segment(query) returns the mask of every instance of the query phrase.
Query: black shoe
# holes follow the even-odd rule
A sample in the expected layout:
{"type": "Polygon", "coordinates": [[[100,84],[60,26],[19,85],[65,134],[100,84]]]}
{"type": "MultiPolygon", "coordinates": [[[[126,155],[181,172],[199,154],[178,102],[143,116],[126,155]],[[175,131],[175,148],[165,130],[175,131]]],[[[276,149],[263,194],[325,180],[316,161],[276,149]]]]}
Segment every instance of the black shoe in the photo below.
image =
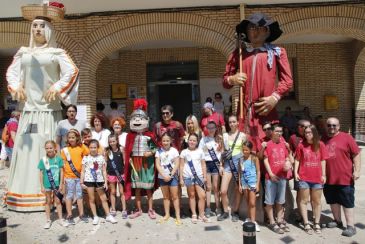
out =
{"type": "Polygon", "coordinates": [[[343,225],[342,221],[338,221],[334,220],[335,221],[332,221],[328,223],[327,222],[327,226],[326,224],[327,228],[337,228],[335,227],[342,229],[343,229],[343,225]]]}
{"type": "Polygon", "coordinates": [[[217,217],[217,221],[222,221],[229,218],[229,216],[228,212],[223,212],[222,214],[217,217]]]}
{"type": "Polygon", "coordinates": [[[231,214],[231,218],[232,222],[237,222],[239,220],[239,216],[238,212],[234,212],[231,214]]]}
{"type": "Polygon", "coordinates": [[[351,237],[356,234],[356,230],[355,227],[351,226],[347,226],[347,227],[342,233],[342,235],[347,237],[351,237]]]}

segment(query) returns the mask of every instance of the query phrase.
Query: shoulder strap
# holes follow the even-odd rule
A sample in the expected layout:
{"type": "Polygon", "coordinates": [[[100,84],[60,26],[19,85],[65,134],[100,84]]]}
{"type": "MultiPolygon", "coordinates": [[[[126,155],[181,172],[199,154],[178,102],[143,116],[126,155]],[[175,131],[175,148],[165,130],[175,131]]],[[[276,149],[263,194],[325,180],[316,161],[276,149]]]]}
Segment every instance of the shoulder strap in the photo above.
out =
{"type": "Polygon", "coordinates": [[[241,132],[239,130],[235,138],[231,148],[233,150],[237,141],[238,138],[241,132]]]}

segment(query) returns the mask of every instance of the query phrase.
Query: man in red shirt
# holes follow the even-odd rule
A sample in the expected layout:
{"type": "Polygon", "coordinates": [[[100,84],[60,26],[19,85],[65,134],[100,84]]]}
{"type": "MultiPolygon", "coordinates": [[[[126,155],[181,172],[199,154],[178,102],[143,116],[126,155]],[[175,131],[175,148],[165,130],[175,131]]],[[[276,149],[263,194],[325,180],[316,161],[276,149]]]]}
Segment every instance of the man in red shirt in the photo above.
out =
{"type": "Polygon", "coordinates": [[[345,216],[347,228],[342,233],[342,235],[350,237],[356,234],[356,230],[354,226],[354,195],[355,191],[354,186],[355,180],[359,179],[361,166],[360,157],[360,150],[352,136],[346,133],[339,131],[340,127],[340,121],[336,118],[332,117],[327,119],[327,136],[323,139],[328,151],[329,157],[326,161],[326,172],[327,180],[324,189],[324,193],[327,203],[330,204],[334,220],[334,221],[327,224],[328,229],[336,227],[342,228],[343,226],[341,219],[341,205],[343,209],[345,216]]]}
{"type": "Polygon", "coordinates": [[[161,109],[162,121],[155,124],[154,127],[153,131],[156,137],[156,140],[160,148],[163,145],[161,143],[162,135],[167,132],[172,138],[173,139],[172,144],[172,146],[178,150],[180,152],[182,149],[182,143],[184,139],[185,133],[183,126],[180,122],[172,120],[174,114],[174,110],[172,106],[170,105],[164,105],[161,109]]]}
{"type": "Polygon", "coordinates": [[[238,116],[240,119],[240,130],[250,135],[254,146],[254,151],[257,151],[258,145],[261,144],[260,138],[264,137],[264,132],[261,127],[265,121],[269,121],[278,120],[278,115],[275,108],[280,98],[291,89],[293,82],[288,59],[286,49],[270,44],[282,35],[278,22],[275,22],[267,16],[261,13],[255,13],[236,26],[236,31],[239,37],[244,34],[243,40],[251,45],[242,48],[242,70],[239,70],[240,62],[239,47],[232,53],[228,60],[223,78],[223,85],[226,89],[230,89],[234,86],[239,86],[244,100],[239,103],[243,105],[243,115],[238,108],[238,116]]]}
{"type": "Polygon", "coordinates": [[[211,103],[208,102],[203,105],[203,110],[204,114],[200,124],[201,128],[203,131],[205,136],[209,135],[208,134],[208,131],[206,127],[209,122],[212,121],[216,124],[220,133],[224,133],[225,131],[225,123],[223,115],[214,111],[214,107],[212,103],[211,103]]]}

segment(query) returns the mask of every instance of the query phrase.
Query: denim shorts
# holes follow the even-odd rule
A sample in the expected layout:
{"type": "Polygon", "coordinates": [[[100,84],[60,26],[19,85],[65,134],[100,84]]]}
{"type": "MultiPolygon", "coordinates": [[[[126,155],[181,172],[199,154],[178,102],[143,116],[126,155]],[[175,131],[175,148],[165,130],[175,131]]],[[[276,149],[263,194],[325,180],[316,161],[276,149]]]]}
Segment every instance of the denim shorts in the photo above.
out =
{"type": "MultiPolygon", "coordinates": [[[[199,185],[195,178],[194,177],[192,178],[185,178],[184,176],[184,183],[186,187],[195,185],[199,185]]],[[[201,177],[200,179],[203,181],[203,180],[201,177]]]]}
{"type": "Polygon", "coordinates": [[[256,183],[254,184],[251,183],[250,185],[242,176],[240,180],[241,182],[242,189],[249,189],[251,191],[256,191],[256,183]]]}
{"type": "MultiPolygon", "coordinates": [[[[238,154],[234,156],[232,156],[232,159],[235,167],[238,173],[238,165],[240,160],[242,156],[241,152],[240,154],[238,154]]],[[[225,161],[224,164],[224,171],[227,173],[232,173],[230,166],[228,161],[225,161]]]]}
{"type": "Polygon", "coordinates": [[[75,198],[74,197],[77,199],[82,199],[82,190],[79,178],[67,178],[66,180],[65,178],[66,192],[66,198],[67,200],[71,200],[75,198]]]}
{"type": "Polygon", "coordinates": [[[216,164],[212,161],[206,161],[206,169],[208,174],[217,175],[219,172],[218,168],[217,170],[216,164]]]}
{"type": "Polygon", "coordinates": [[[323,185],[318,183],[314,183],[305,181],[299,181],[299,189],[323,189],[323,185]]]}
{"type": "Polygon", "coordinates": [[[162,186],[171,186],[169,187],[178,186],[179,184],[179,180],[178,182],[177,177],[172,177],[172,178],[169,182],[165,182],[164,180],[159,178],[159,185],[162,186]]]}
{"type": "Polygon", "coordinates": [[[285,202],[286,187],[287,181],[286,179],[281,179],[277,182],[274,182],[270,180],[266,179],[265,184],[265,204],[270,205],[274,205],[274,203],[279,204],[284,204],[285,202]]]}

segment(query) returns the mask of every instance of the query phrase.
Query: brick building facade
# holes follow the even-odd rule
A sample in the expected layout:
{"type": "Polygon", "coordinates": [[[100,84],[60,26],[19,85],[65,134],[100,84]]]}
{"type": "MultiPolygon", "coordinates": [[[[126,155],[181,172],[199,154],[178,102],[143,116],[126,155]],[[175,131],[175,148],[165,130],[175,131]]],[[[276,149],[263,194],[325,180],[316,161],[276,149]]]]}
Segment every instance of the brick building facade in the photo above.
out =
{"type": "MultiPolygon", "coordinates": [[[[55,25],[58,45],[69,52],[80,69],[80,82],[79,103],[87,105],[89,115],[94,112],[96,102],[101,99],[110,98],[112,83],[124,82],[129,87],[136,87],[140,96],[148,96],[146,65],[152,63],[197,62],[201,96],[201,100],[205,100],[204,93],[210,82],[219,90],[219,80],[223,73],[227,57],[235,47],[234,28],[239,21],[243,10],[240,6],[176,9],[172,10],[100,13],[84,17],[73,15],[55,25]],[[195,44],[190,47],[135,49],[129,47],[152,40],[179,40],[195,44]]],[[[340,118],[343,130],[354,130],[359,138],[365,138],[365,28],[365,4],[349,5],[316,6],[300,8],[286,8],[278,6],[267,8],[246,6],[243,13],[247,16],[256,11],[267,13],[279,22],[285,34],[276,42],[287,48],[289,58],[293,63],[295,83],[295,99],[281,101],[279,110],[289,104],[295,111],[307,106],[311,108],[312,115],[335,116],[340,118]],[[332,34],[351,38],[349,42],[313,43],[294,43],[289,41],[299,35],[310,35],[313,34],[332,34]],[[338,98],[339,110],[325,111],[324,95],[332,95],[338,98]]],[[[17,48],[28,45],[30,28],[29,22],[18,20],[1,20],[0,25],[0,49],[17,48]]],[[[3,98],[7,93],[6,89],[5,72],[12,58],[3,54],[0,58],[0,93],[3,98]]],[[[131,99],[117,101],[125,104],[130,114],[131,99]]]]}

